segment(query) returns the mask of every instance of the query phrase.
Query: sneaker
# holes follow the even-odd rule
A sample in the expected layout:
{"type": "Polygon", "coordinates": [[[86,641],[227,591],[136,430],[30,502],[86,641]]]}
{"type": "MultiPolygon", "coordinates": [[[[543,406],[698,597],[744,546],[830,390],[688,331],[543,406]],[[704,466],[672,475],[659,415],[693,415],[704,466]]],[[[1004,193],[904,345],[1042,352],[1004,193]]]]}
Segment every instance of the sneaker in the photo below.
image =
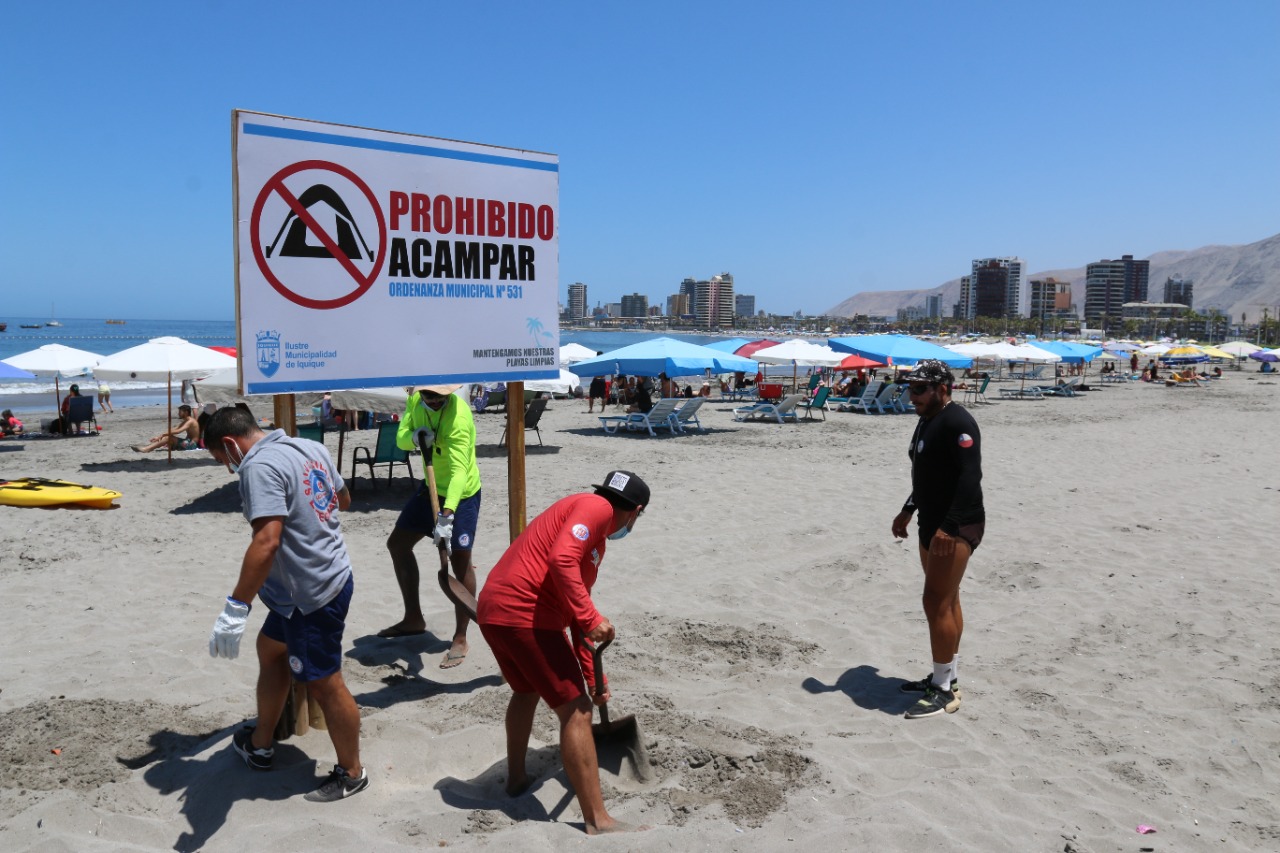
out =
{"type": "Polygon", "coordinates": [[[932,716],[943,712],[954,713],[960,707],[961,701],[959,697],[951,691],[942,691],[930,684],[922,696],[904,715],[906,719],[914,719],[932,716]]]}
{"type": "MultiPolygon", "coordinates": [[[[909,693],[923,693],[933,686],[931,676],[927,676],[918,681],[907,682],[899,686],[900,692],[909,693]]],[[[955,694],[956,698],[962,698],[960,689],[958,683],[958,679],[951,680],[951,692],[955,694]]]]}
{"type": "Polygon", "coordinates": [[[313,802],[331,802],[338,801],[351,796],[367,788],[369,784],[367,769],[362,768],[361,776],[357,778],[351,778],[345,769],[339,766],[335,765],[333,770],[318,789],[305,795],[304,799],[313,802]]]}
{"type": "Polygon", "coordinates": [[[274,749],[270,748],[263,749],[254,747],[252,741],[252,735],[256,729],[247,726],[233,735],[233,747],[251,769],[263,771],[272,769],[274,749]]]}

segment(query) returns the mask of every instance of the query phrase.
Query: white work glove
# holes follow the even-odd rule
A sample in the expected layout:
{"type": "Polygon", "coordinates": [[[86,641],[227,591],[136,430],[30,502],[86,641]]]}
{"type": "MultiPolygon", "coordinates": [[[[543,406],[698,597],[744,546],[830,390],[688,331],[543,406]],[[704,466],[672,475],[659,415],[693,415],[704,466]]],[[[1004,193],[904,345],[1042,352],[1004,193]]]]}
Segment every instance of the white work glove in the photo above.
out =
{"type": "Polygon", "coordinates": [[[228,597],[223,611],[216,621],[209,642],[209,650],[211,657],[224,657],[232,660],[238,657],[240,641],[245,629],[247,617],[251,606],[228,597]]]}
{"type": "Polygon", "coordinates": [[[426,446],[431,447],[434,441],[435,435],[434,431],[426,427],[419,427],[414,434],[414,441],[419,448],[424,442],[426,446]]]}
{"type": "Polygon", "coordinates": [[[438,548],[443,541],[447,550],[451,553],[451,545],[454,516],[441,513],[438,516],[436,526],[433,533],[434,543],[438,548]]]}

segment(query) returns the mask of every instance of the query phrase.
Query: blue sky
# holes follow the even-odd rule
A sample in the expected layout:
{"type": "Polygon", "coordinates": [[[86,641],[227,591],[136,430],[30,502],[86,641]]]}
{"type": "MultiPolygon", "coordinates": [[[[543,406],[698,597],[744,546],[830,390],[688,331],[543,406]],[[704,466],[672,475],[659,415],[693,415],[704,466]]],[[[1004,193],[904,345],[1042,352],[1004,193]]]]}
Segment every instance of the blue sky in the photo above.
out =
{"type": "Polygon", "coordinates": [[[43,316],[56,298],[60,317],[233,318],[230,112],[236,108],[558,153],[560,160],[560,300],[572,281],[587,282],[591,304],[637,291],[662,300],[684,279],[729,271],[766,311],[819,313],[858,291],[932,287],[964,272],[974,256],[1020,255],[1032,271],[1075,266],[1103,257],[1258,240],[1280,231],[1280,4],[1272,2],[868,3],[649,2],[645,3],[205,2],[69,2],[9,4],[0,42],[0,317],[43,316]]]}

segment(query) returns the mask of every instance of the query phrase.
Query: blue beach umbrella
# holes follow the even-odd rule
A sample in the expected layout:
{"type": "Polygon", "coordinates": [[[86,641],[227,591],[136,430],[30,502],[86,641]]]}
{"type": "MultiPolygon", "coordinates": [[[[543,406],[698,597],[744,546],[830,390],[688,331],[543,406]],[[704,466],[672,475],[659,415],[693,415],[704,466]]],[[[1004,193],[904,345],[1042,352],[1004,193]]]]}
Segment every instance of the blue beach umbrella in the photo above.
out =
{"type": "Polygon", "coordinates": [[[754,361],[711,348],[665,337],[640,342],[608,352],[593,359],[584,360],[573,365],[572,372],[580,376],[605,376],[617,374],[641,376],[655,376],[663,372],[669,377],[694,375],[710,370],[718,373],[739,372],[754,372],[758,366],[754,361]]]}
{"type": "Polygon", "coordinates": [[[0,379],[32,379],[36,378],[35,374],[29,372],[13,366],[4,361],[0,361],[0,379]]]}
{"type": "Polygon", "coordinates": [[[726,353],[733,354],[741,347],[752,342],[750,339],[738,338],[732,338],[704,345],[709,348],[719,350],[726,353]]]}
{"type": "Polygon", "coordinates": [[[924,359],[937,359],[951,367],[970,367],[974,361],[971,357],[959,354],[940,346],[907,335],[886,334],[829,338],[828,345],[834,350],[853,353],[894,366],[911,366],[924,359]]]}
{"type": "Polygon", "coordinates": [[[1098,345],[1056,341],[1044,341],[1036,340],[1027,342],[1031,345],[1059,355],[1064,362],[1074,364],[1091,361],[1103,352],[1103,347],[1098,345]]]}

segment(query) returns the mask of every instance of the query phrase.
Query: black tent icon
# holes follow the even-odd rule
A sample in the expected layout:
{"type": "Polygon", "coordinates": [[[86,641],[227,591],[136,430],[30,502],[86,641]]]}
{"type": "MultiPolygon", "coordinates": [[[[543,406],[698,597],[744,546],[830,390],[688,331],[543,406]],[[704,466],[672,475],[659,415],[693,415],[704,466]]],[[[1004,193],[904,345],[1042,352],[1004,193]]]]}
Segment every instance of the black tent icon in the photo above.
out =
{"type": "MultiPolygon", "coordinates": [[[[365,260],[356,245],[357,237],[371,261],[375,257],[369,248],[347,206],[337,192],[326,184],[316,184],[304,191],[298,198],[300,205],[309,210],[316,204],[322,202],[334,211],[337,233],[334,237],[340,251],[352,260],[365,260]]],[[[308,245],[306,239],[307,225],[291,210],[285,218],[275,239],[265,250],[266,257],[270,257],[284,235],[284,244],[279,254],[283,257],[298,257],[331,258],[333,254],[324,246],[308,245]]]]}

